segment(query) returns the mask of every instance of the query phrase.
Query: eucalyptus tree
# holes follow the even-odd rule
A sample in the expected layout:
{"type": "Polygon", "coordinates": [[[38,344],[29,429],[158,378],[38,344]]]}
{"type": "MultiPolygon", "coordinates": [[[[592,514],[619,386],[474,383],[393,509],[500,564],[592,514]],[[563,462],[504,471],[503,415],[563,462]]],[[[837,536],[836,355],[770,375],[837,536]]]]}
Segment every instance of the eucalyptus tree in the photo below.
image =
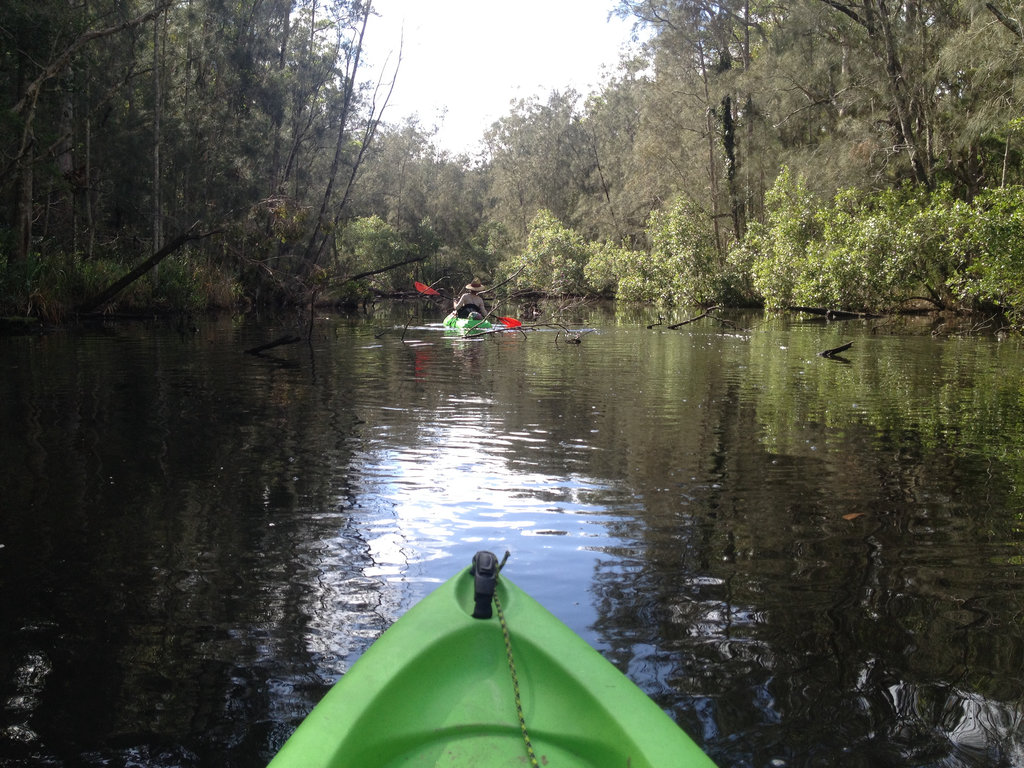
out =
{"type": "Polygon", "coordinates": [[[489,195],[486,170],[467,156],[439,149],[434,142],[436,130],[424,128],[417,118],[408,118],[400,126],[383,126],[373,149],[367,156],[351,212],[359,216],[378,215],[418,248],[425,261],[416,267],[432,280],[447,274],[493,274],[500,255],[492,251],[491,227],[484,220],[489,195]]]}
{"type": "Polygon", "coordinates": [[[354,203],[354,212],[358,215],[378,215],[399,231],[409,232],[423,219],[430,215],[431,193],[430,172],[438,153],[433,143],[435,131],[424,128],[416,117],[409,117],[399,126],[383,126],[374,147],[366,158],[360,190],[354,203]]]}
{"type": "Polygon", "coordinates": [[[846,185],[883,187],[910,180],[931,190],[945,180],[953,180],[963,195],[971,196],[988,183],[998,182],[1005,160],[1009,167],[1015,117],[1020,114],[1019,75],[1021,48],[1019,17],[994,3],[894,2],[887,0],[802,0],[791,5],[784,22],[773,28],[770,43],[755,60],[756,74],[766,96],[762,102],[778,129],[785,162],[806,172],[824,194],[846,185]]]}
{"type": "Polygon", "coordinates": [[[870,121],[876,128],[875,158],[900,175],[909,174],[920,184],[930,185],[933,180],[932,124],[930,119],[931,89],[934,84],[927,71],[928,63],[937,53],[938,34],[926,34],[923,25],[942,21],[931,15],[936,11],[946,17],[942,9],[927,10],[924,4],[906,5],[886,0],[858,0],[854,2],[819,0],[826,13],[815,13],[813,8],[790,21],[788,40],[809,36],[817,42],[813,55],[826,59],[829,65],[808,71],[797,81],[812,102],[811,111],[819,106],[857,121],[870,121]]]}
{"type": "Polygon", "coordinates": [[[525,240],[532,219],[539,210],[546,209],[570,227],[576,224],[578,202],[594,161],[593,153],[587,151],[588,142],[578,109],[579,94],[570,89],[564,92],[553,91],[544,104],[534,98],[517,102],[511,113],[495,122],[485,137],[493,206],[492,215],[516,237],[525,240]]]}
{"type": "Polygon", "coordinates": [[[338,83],[337,98],[329,115],[333,117],[332,134],[334,139],[330,162],[327,172],[317,214],[304,253],[305,269],[319,265],[330,240],[330,231],[340,222],[354,185],[361,161],[374,136],[376,125],[375,120],[368,121],[358,137],[352,125],[355,121],[357,83],[366,28],[372,10],[371,2],[346,4],[339,2],[335,5],[333,19],[338,51],[335,58],[339,65],[334,73],[338,83]]]}
{"type": "Polygon", "coordinates": [[[580,232],[592,239],[637,244],[642,241],[645,223],[649,214],[666,195],[666,190],[659,186],[657,174],[651,174],[649,165],[644,163],[636,151],[636,144],[641,132],[641,119],[644,90],[649,84],[642,71],[646,62],[634,60],[624,64],[618,76],[611,79],[587,100],[582,125],[585,140],[584,149],[590,160],[584,195],[580,198],[577,214],[580,232]]]}
{"type": "Polygon", "coordinates": [[[750,0],[664,2],[660,0],[621,0],[618,13],[635,18],[638,24],[654,31],[648,45],[652,75],[645,115],[648,129],[639,144],[641,151],[663,159],[674,191],[683,193],[702,209],[714,231],[720,253],[724,253],[730,239],[742,237],[750,205],[757,205],[764,185],[758,173],[744,175],[745,159],[754,155],[757,106],[744,81],[752,65],[756,47],[763,37],[772,12],[772,6],[752,7],[750,0]]]}
{"type": "Polygon", "coordinates": [[[256,48],[260,54],[247,81],[249,102],[239,111],[251,119],[254,160],[249,177],[254,185],[234,209],[248,213],[243,230],[246,247],[268,267],[287,277],[303,277],[327,266],[327,255],[336,252],[336,235],[346,219],[361,165],[374,140],[379,117],[386,103],[386,92],[361,85],[362,55],[367,23],[373,11],[371,3],[359,0],[302,0],[281,17],[272,2],[267,7],[273,18],[244,39],[266,38],[256,48]]]}
{"type": "Polygon", "coordinates": [[[951,34],[935,65],[944,73],[942,88],[949,96],[940,104],[938,115],[949,137],[950,175],[973,196],[981,187],[1004,186],[1024,180],[1024,56],[1024,9],[1019,3],[968,2],[964,5],[965,23],[951,34]]]}

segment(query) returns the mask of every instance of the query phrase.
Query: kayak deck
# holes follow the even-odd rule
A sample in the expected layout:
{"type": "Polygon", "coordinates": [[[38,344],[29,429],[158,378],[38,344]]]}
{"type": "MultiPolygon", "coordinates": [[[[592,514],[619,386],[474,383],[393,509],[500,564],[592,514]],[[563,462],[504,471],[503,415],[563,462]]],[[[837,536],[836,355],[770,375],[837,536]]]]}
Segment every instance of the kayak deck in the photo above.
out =
{"type": "MultiPolygon", "coordinates": [[[[271,768],[332,768],[340,766],[521,766],[530,764],[519,719],[502,626],[497,615],[487,619],[473,619],[474,578],[467,568],[420,602],[377,640],[318,704],[272,761],[271,768]]],[[[502,577],[496,587],[509,631],[523,714],[538,763],[566,768],[592,766],[713,768],[713,763],[681,729],[627,678],[538,603],[502,577]]]]}

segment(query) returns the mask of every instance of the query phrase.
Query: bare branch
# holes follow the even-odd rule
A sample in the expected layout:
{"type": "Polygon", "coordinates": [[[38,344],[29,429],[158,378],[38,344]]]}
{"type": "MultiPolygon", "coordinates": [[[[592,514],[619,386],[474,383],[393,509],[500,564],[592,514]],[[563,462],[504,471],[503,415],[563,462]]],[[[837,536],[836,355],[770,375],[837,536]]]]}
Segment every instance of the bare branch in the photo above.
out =
{"type": "Polygon", "coordinates": [[[1024,42],[1024,27],[1022,27],[1020,20],[1009,17],[992,2],[988,2],[985,7],[1012,33],[1017,37],[1019,41],[1024,42]]]}
{"type": "Polygon", "coordinates": [[[100,29],[89,30],[78,37],[40,73],[34,81],[27,86],[21,98],[11,110],[16,113],[22,113],[30,103],[34,104],[40,90],[46,82],[59,74],[78,51],[95,40],[110,36],[145,23],[157,17],[173,5],[174,0],[164,0],[159,5],[139,16],[116,25],[100,29]]]}
{"type": "Polygon", "coordinates": [[[836,2],[836,0],[821,0],[822,2],[846,15],[854,21],[862,26],[867,27],[867,23],[863,17],[862,17],[850,7],[842,3],[836,2]]]}

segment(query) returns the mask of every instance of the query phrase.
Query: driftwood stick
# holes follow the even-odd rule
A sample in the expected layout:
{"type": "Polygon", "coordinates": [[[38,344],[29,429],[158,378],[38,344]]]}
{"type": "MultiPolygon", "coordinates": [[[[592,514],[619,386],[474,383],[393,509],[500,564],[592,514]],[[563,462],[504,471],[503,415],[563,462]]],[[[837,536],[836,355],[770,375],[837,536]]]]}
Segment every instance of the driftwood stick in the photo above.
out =
{"type": "Polygon", "coordinates": [[[685,325],[689,324],[706,317],[718,307],[716,306],[711,306],[706,311],[701,314],[683,321],[682,322],[667,326],[667,328],[673,330],[685,325]]]}
{"type": "Polygon", "coordinates": [[[818,356],[826,358],[835,358],[841,353],[851,348],[853,343],[854,342],[849,342],[838,347],[826,350],[818,353],[818,356]]]}
{"type": "Polygon", "coordinates": [[[829,320],[866,319],[881,317],[880,315],[864,312],[857,312],[825,308],[798,306],[791,306],[787,309],[791,311],[817,315],[822,316],[829,320]]]}
{"type": "Polygon", "coordinates": [[[515,328],[509,328],[504,326],[480,329],[468,329],[460,336],[463,338],[476,338],[496,334],[506,333],[512,331],[521,331],[526,326],[519,326],[515,328]]]}
{"type": "MultiPolygon", "coordinates": [[[[361,279],[390,271],[402,266],[423,261],[430,257],[429,255],[423,255],[414,257],[379,268],[359,273],[343,279],[343,280],[356,281],[361,279]]],[[[336,283],[341,281],[332,281],[336,283]]]]}
{"type": "Polygon", "coordinates": [[[303,337],[289,335],[285,335],[271,342],[252,348],[245,350],[245,354],[250,354],[257,355],[268,350],[279,346],[301,342],[303,337]]]}
{"type": "Polygon", "coordinates": [[[516,278],[522,272],[526,265],[522,266],[508,278],[500,283],[489,288],[484,291],[481,291],[481,293],[490,293],[510,282],[516,278]]]}

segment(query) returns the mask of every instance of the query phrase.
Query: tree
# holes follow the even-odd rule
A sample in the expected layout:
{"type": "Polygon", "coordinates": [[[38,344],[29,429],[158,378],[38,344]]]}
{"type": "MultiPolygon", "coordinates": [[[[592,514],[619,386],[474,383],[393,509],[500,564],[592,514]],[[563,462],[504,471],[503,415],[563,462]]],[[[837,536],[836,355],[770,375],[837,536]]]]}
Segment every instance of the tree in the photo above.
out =
{"type": "Polygon", "coordinates": [[[582,125],[585,142],[583,149],[589,161],[589,172],[577,208],[577,215],[580,231],[593,240],[610,240],[638,245],[643,242],[645,225],[651,210],[657,206],[664,193],[660,187],[658,178],[641,159],[637,151],[637,142],[641,132],[641,121],[644,92],[649,84],[642,73],[645,63],[639,58],[626,63],[620,76],[609,81],[587,100],[582,125]]]}
{"type": "Polygon", "coordinates": [[[374,120],[368,121],[360,141],[354,143],[350,122],[354,108],[355,92],[367,22],[371,14],[371,4],[368,0],[364,5],[354,4],[350,18],[343,14],[337,21],[338,49],[342,52],[343,68],[339,74],[341,81],[333,153],[320,203],[319,211],[313,220],[313,230],[306,246],[304,270],[316,266],[321,259],[328,239],[324,230],[330,230],[340,219],[354,184],[361,160],[373,138],[376,127],[374,120]],[[340,200],[335,207],[335,191],[343,161],[349,166],[348,179],[340,200]],[[346,31],[351,36],[347,39],[342,36],[346,31]]]}
{"type": "Polygon", "coordinates": [[[549,211],[541,209],[530,223],[529,234],[525,251],[504,265],[504,272],[517,275],[515,283],[518,287],[558,295],[582,295],[586,293],[586,281],[584,269],[589,259],[590,251],[588,245],[578,233],[566,227],[549,211]]]}
{"type": "Polygon", "coordinates": [[[434,146],[434,131],[423,128],[417,119],[411,118],[398,126],[385,126],[364,163],[359,192],[353,203],[352,212],[362,216],[378,215],[419,248],[427,260],[421,267],[432,276],[428,283],[445,275],[493,275],[503,254],[496,252],[489,238],[495,226],[484,223],[484,214],[488,199],[486,171],[463,156],[453,156],[434,146]]]}
{"type": "Polygon", "coordinates": [[[579,94],[569,90],[552,92],[544,104],[535,99],[518,101],[509,115],[497,121],[486,135],[494,219],[519,237],[525,238],[534,216],[541,209],[547,209],[557,218],[573,224],[577,221],[577,205],[594,160],[592,153],[587,151],[588,140],[577,113],[579,94]]]}
{"type": "Polygon", "coordinates": [[[34,58],[26,49],[18,48],[17,59],[18,80],[21,85],[9,114],[10,123],[16,126],[16,134],[7,136],[9,161],[3,177],[14,181],[15,216],[12,228],[17,234],[12,254],[14,263],[23,263],[27,260],[32,241],[37,164],[41,154],[46,159],[57,158],[56,169],[71,173],[75,165],[65,133],[70,130],[67,101],[58,87],[56,99],[50,100],[43,90],[46,85],[66,74],[78,56],[99,41],[133,31],[166,11],[173,0],[160,0],[146,11],[116,24],[103,26],[87,16],[73,15],[69,23],[57,21],[59,12],[50,17],[40,14],[46,20],[37,27],[32,21],[34,14],[18,3],[11,8],[17,21],[24,21],[36,29],[24,39],[32,40],[35,34],[42,33],[42,38],[60,52],[34,58]],[[64,117],[50,120],[50,125],[62,126],[65,134],[58,138],[53,151],[40,152],[36,129],[37,118],[49,108],[60,109],[64,117]],[[21,11],[28,13],[28,18],[17,19],[21,11]]]}
{"type": "Polygon", "coordinates": [[[969,4],[967,22],[952,33],[941,51],[937,65],[942,74],[942,89],[947,95],[938,105],[937,116],[949,138],[950,163],[949,177],[972,198],[986,186],[1005,185],[1021,182],[1021,113],[1024,108],[1019,95],[1024,87],[1024,43],[1019,7],[1015,18],[995,3],[969,4]]]}
{"type": "Polygon", "coordinates": [[[648,113],[655,127],[651,141],[657,153],[673,160],[673,168],[680,177],[672,192],[682,192],[692,199],[705,199],[719,250],[724,254],[731,239],[743,237],[749,210],[759,207],[764,182],[755,164],[745,172],[746,158],[755,159],[759,115],[750,86],[749,72],[753,64],[755,44],[763,38],[765,23],[772,11],[771,5],[753,8],[748,0],[714,3],[692,0],[681,3],[668,3],[655,0],[621,0],[618,13],[636,18],[640,26],[656,31],[648,46],[655,74],[648,113]]]}

